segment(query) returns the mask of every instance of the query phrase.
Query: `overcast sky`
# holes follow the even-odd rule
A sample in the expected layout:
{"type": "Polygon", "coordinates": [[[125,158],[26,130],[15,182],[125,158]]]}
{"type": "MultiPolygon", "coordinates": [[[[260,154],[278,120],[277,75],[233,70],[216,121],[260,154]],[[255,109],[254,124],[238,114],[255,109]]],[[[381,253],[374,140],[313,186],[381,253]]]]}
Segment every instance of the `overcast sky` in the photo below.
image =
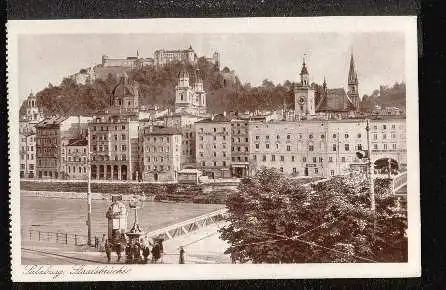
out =
{"type": "Polygon", "coordinates": [[[347,87],[347,78],[351,50],[354,54],[358,74],[360,95],[369,94],[380,85],[392,85],[396,81],[400,82],[404,80],[404,34],[384,32],[375,33],[338,34],[334,33],[254,34],[104,34],[22,35],[19,39],[19,93],[22,100],[32,91],[36,92],[47,86],[49,82],[57,86],[64,77],[77,72],[81,69],[100,63],[102,54],[106,54],[112,58],[122,58],[136,55],[137,49],[141,57],[153,57],[154,50],[162,48],[171,49],[193,47],[199,56],[211,56],[214,50],[220,53],[221,65],[234,69],[242,82],[249,82],[253,85],[260,85],[263,79],[270,79],[276,84],[288,80],[297,80],[304,53],[311,81],[322,83],[325,75],[329,88],[347,87]]]}

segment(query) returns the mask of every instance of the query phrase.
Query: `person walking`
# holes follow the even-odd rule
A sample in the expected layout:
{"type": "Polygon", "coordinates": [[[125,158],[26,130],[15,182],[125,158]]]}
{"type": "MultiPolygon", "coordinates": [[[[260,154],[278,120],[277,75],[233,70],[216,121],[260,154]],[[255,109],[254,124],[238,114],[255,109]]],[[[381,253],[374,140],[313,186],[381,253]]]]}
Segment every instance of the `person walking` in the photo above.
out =
{"type": "Polygon", "coordinates": [[[105,234],[103,234],[103,235],[99,249],[100,252],[103,252],[105,249],[105,244],[107,239],[105,234]]]}
{"type": "Polygon", "coordinates": [[[152,261],[153,263],[157,263],[157,262],[160,258],[160,247],[158,243],[155,243],[155,244],[152,249],[152,261]]]}
{"type": "Polygon", "coordinates": [[[112,252],[111,246],[108,240],[108,238],[105,242],[104,249],[105,247],[105,252],[107,257],[108,263],[110,263],[111,257],[111,250],[112,252]]]}
{"type": "Polygon", "coordinates": [[[180,251],[179,260],[179,264],[185,264],[185,256],[184,258],[185,252],[183,246],[180,246],[180,251]]]}

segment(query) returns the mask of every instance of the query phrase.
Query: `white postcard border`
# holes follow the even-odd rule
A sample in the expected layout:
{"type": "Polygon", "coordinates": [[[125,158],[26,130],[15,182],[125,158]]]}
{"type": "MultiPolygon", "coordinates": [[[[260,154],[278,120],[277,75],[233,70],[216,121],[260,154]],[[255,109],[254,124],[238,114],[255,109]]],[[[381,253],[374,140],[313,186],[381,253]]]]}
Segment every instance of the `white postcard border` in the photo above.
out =
{"type": "MultiPolygon", "coordinates": [[[[7,66],[9,125],[10,210],[11,260],[13,281],[84,281],[149,280],[239,279],[316,278],[415,277],[421,274],[420,225],[419,148],[418,131],[418,72],[417,21],[415,16],[377,17],[319,17],[297,18],[241,18],[211,19],[164,19],[112,20],[61,20],[39,21],[7,21],[7,66]],[[49,274],[26,274],[30,266],[21,265],[20,206],[19,155],[19,111],[20,105],[18,93],[18,36],[22,34],[79,34],[108,33],[112,34],[129,33],[133,34],[144,33],[283,33],[346,32],[372,32],[374,31],[399,31],[405,33],[405,50],[407,130],[408,200],[408,263],[388,263],[370,264],[366,263],[344,264],[285,264],[257,265],[239,264],[217,265],[114,265],[107,268],[118,270],[123,266],[130,270],[125,274],[70,274],[76,266],[64,265],[43,266],[42,270],[65,271],[63,275],[49,274]]],[[[86,268],[93,269],[100,266],[87,265],[86,268]]]]}

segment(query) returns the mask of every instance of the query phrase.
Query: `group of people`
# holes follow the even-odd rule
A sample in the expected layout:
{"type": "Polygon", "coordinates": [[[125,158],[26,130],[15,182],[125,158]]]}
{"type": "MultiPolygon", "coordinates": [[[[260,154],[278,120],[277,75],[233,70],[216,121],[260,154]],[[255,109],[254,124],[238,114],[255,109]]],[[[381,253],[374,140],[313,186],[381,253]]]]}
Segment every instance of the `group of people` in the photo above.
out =
{"type": "Polygon", "coordinates": [[[104,234],[100,243],[99,239],[95,238],[95,247],[101,252],[105,252],[107,257],[107,261],[110,262],[112,252],[116,252],[117,256],[117,262],[120,262],[121,258],[121,253],[124,252],[126,258],[125,262],[130,264],[149,263],[149,258],[151,254],[150,263],[162,263],[164,250],[163,247],[163,239],[159,238],[153,239],[152,243],[147,237],[142,237],[138,239],[129,239],[125,234],[121,234],[119,238],[112,241],[106,238],[106,235],[104,234]]]}

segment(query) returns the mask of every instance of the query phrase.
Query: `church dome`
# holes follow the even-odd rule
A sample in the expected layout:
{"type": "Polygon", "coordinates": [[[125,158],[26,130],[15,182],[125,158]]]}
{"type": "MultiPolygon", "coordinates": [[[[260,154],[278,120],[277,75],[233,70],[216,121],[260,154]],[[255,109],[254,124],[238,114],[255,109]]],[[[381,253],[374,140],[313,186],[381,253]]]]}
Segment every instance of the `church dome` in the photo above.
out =
{"type": "Polygon", "coordinates": [[[123,75],[125,76],[122,76],[120,82],[116,85],[112,91],[113,96],[129,96],[127,95],[133,96],[137,96],[138,94],[138,86],[137,82],[133,82],[129,83],[127,75],[123,75]]]}

